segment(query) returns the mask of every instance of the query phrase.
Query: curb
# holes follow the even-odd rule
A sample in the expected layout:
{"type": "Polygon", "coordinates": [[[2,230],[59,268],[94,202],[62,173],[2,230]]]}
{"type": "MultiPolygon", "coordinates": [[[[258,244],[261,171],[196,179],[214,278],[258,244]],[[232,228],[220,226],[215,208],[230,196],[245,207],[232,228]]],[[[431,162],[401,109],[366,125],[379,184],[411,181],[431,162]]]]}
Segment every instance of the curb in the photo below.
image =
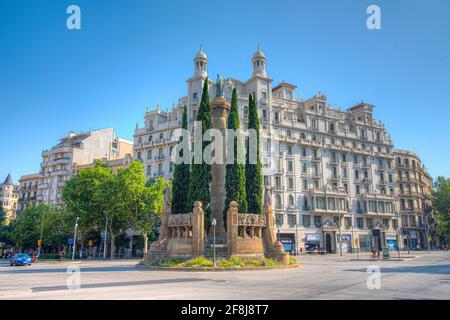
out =
{"type": "Polygon", "coordinates": [[[232,268],[228,268],[218,267],[214,268],[210,267],[197,268],[179,267],[152,267],[146,266],[142,264],[138,264],[134,267],[137,269],[152,271],[170,271],[193,272],[215,272],[238,271],[262,271],[282,269],[282,270],[289,269],[295,269],[300,268],[303,266],[300,264],[295,265],[279,266],[254,267],[232,268]]]}

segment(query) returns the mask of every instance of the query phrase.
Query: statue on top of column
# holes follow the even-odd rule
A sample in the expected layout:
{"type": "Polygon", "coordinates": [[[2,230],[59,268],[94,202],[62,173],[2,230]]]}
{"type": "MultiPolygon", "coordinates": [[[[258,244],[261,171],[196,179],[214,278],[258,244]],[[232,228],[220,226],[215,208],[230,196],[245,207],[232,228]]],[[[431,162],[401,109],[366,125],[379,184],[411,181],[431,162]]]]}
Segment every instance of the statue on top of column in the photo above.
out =
{"type": "Polygon", "coordinates": [[[222,77],[218,74],[217,73],[216,88],[216,97],[223,97],[223,93],[224,81],[222,77]]]}

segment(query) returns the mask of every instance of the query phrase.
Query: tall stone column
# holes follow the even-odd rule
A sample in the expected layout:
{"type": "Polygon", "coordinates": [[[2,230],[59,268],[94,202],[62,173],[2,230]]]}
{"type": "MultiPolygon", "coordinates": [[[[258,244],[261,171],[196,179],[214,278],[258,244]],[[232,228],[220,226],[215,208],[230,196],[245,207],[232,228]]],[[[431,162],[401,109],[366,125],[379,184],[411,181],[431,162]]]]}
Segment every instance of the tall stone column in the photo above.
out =
{"type": "MultiPolygon", "coordinates": [[[[225,162],[226,141],[223,139],[224,158],[221,164],[212,163],[211,168],[212,175],[211,190],[211,219],[215,218],[217,222],[216,227],[216,236],[223,237],[226,235],[224,225],[223,213],[225,206],[226,191],[225,190],[225,175],[226,171],[225,162]]],[[[220,96],[214,98],[211,103],[211,128],[223,131],[223,137],[225,137],[225,130],[227,126],[227,114],[230,109],[230,105],[224,97],[220,96]]],[[[210,229],[208,234],[212,235],[212,229],[210,229]]]]}

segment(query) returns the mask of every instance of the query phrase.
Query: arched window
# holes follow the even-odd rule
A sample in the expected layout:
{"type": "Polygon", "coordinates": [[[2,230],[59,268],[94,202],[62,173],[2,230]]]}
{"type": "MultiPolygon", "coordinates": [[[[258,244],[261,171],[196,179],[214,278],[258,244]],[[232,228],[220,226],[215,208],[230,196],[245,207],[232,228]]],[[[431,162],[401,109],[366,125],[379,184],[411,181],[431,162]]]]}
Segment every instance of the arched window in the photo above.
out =
{"type": "Polygon", "coordinates": [[[288,200],[289,206],[294,206],[294,199],[293,195],[289,195],[288,200]]]}
{"type": "Polygon", "coordinates": [[[275,202],[276,208],[280,209],[282,208],[282,204],[281,195],[277,194],[275,198],[275,202]]]}
{"type": "Polygon", "coordinates": [[[301,139],[306,139],[306,135],[302,132],[300,135],[301,139]]]}

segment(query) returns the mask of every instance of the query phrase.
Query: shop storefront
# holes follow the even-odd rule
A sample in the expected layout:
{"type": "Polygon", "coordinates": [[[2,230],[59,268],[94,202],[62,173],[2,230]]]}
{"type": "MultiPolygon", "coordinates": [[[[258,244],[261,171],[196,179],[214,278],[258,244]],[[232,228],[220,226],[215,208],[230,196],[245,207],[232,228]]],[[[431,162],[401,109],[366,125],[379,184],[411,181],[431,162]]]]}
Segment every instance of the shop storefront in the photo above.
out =
{"type": "Polygon", "coordinates": [[[359,237],[359,241],[360,251],[363,252],[370,252],[372,248],[372,239],[371,235],[365,234],[366,235],[362,234],[359,237]]]}
{"type": "Polygon", "coordinates": [[[398,242],[397,238],[395,234],[386,234],[386,248],[390,251],[397,251],[398,249],[398,242]]]}
{"type": "Polygon", "coordinates": [[[340,242],[341,249],[343,253],[351,253],[352,251],[352,239],[350,234],[342,234],[340,238],[341,244],[340,242]]]}
{"type": "Polygon", "coordinates": [[[295,234],[291,233],[287,233],[287,234],[280,233],[277,238],[283,245],[284,250],[289,253],[292,254],[296,253],[295,252],[295,234]]]}
{"type": "Polygon", "coordinates": [[[307,253],[310,252],[316,252],[320,251],[321,248],[320,243],[321,242],[321,238],[320,234],[316,233],[312,234],[305,234],[305,250],[307,253]]]}

